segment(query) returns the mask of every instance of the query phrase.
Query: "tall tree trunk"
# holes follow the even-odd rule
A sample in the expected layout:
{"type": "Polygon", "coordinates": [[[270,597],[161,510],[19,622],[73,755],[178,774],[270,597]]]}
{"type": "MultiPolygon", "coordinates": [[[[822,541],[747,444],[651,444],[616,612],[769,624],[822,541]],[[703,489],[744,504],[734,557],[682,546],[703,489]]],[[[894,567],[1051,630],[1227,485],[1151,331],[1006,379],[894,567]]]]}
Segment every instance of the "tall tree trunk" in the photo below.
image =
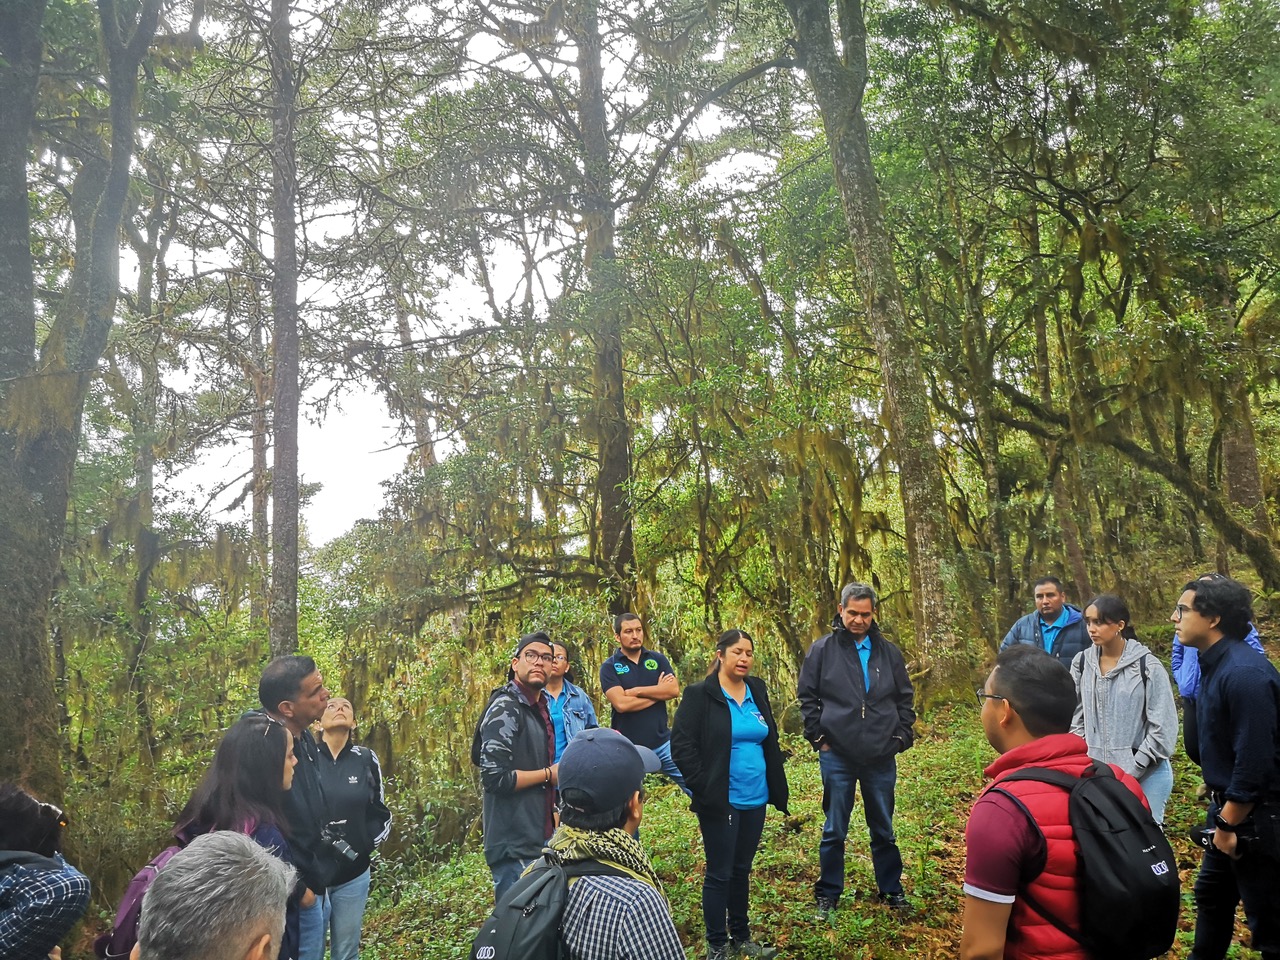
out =
{"type": "MultiPolygon", "coordinates": [[[[1062,535],[1064,548],[1071,571],[1074,597],[1081,601],[1091,594],[1090,578],[1080,537],[1063,473],[1064,467],[1060,467],[1054,474],[1052,484],[1055,513],[1062,535]]],[[[1047,306],[1045,298],[1041,297],[1035,302],[1033,319],[1035,329],[1037,378],[1040,401],[1047,406],[1052,403],[1052,366],[1050,362],[1047,306]]],[[[1041,254],[1038,208],[1033,205],[1029,221],[1030,245],[1034,257],[1039,258],[1041,254]]],[[[1051,461],[1055,454],[1054,444],[1045,443],[1045,461],[1051,461]]],[[[1050,289],[1050,279],[1041,273],[1040,282],[1046,291],[1050,289]]],[[[1045,571],[1036,571],[1033,576],[1044,575],[1045,571]]]]}
{"type": "Polygon", "coordinates": [[[438,463],[430,421],[422,391],[421,371],[410,325],[409,303],[404,281],[397,273],[393,283],[397,328],[403,354],[402,377],[399,389],[413,425],[415,444],[413,458],[424,472],[438,463]]]}
{"type": "MultiPolygon", "coordinates": [[[[1272,528],[1263,487],[1257,453],[1257,445],[1246,377],[1239,370],[1235,376],[1221,378],[1217,404],[1222,432],[1222,469],[1225,491],[1231,503],[1238,508],[1260,534],[1271,536],[1272,528]]],[[[1218,261],[1213,268],[1213,310],[1217,317],[1219,337],[1224,344],[1236,342],[1237,299],[1238,291],[1227,263],[1218,261]]],[[[1214,210],[1210,224],[1218,230],[1222,229],[1221,214],[1214,210]]]]}
{"type": "Polygon", "coordinates": [[[270,653],[274,657],[292,653],[297,649],[297,608],[299,501],[298,463],[299,347],[297,284],[296,220],[297,184],[295,147],[296,81],[292,56],[289,0],[272,0],[268,43],[273,89],[271,154],[273,177],[273,383],[272,558],[269,627],[270,653]]]}
{"type": "Polygon", "coordinates": [[[76,253],[69,286],[54,315],[37,362],[25,170],[40,59],[44,4],[35,0],[9,0],[0,6],[0,375],[0,625],[0,728],[9,733],[8,748],[0,753],[0,780],[15,780],[50,798],[61,795],[60,744],[48,629],[49,600],[60,562],[62,540],[85,398],[108,339],[117,300],[120,226],[128,191],[135,136],[138,68],[154,37],[161,0],[146,0],[136,8],[136,22],[123,22],[114,0],[98,0],[102,44],[106,54],[111,142],[78,173],[71,197],[76,253]]]}
{"type": "Polygon", "coordinates": [[[252,443],[251,492],[251,532],[253,556],[253,584],[250,600],[250,625],[259,637],[269,637],[270,558],[269,547],[270,528],[269,519],[271,479],[268,461],[270,423],[268,413],[271,401],[271,382],[262,326],[258,319],[263,314],[255,309],[251,335],[252,357],[245,371],[252,385],[254,404],[251,420],[252,443]]]}
{"type": "Polygon", "coordinates": [[[897,460],[906,529],[917,653],[928,674],[920,692],[924,700],[955,692],[969,680],[963,646],[946,590],[955,557],[946,506],[945,492],[921,361],[907,321],[889,233],[885,224],[861,101],[867,80],[866,29],[860,0],[838,0],[843,58],[837,53],[828,4],[823,0],[784,0],[798,33],[800,54],[821,112],[881,370],[897,460]]]}
{"type": "Polygon", "coordinates": [[[599,558],[612,587],[609,609],[615,613],[631,608],[635,574],[631,494],[631,436],[625,408],[622,330],[621,286],[615,254],[615,217],[602,62],[597,0],[581,0],[578,10],[577,62],[579,77],[578,103],[583,155],[583,183],[582,214],[586,228],[585,261],[589,286],[586,318],[595,353],[593,380],[598,467],[597,485],[600,508],[599,558]]]}

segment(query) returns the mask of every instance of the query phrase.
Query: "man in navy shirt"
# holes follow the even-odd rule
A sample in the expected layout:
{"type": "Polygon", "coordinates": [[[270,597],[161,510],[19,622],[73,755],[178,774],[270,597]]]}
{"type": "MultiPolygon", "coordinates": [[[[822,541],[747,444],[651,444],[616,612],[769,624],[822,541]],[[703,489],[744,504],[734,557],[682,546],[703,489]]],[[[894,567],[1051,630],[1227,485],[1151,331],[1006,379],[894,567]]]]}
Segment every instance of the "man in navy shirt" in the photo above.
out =
{"type": "Polygon", "coordinates": [[[1244,642],[1252,616],[1249,588],[1227,577],[1187,582],[1170,619],[1178,626],[1179,643],[1198,651],[1201,670],[1200,694],[1196,701],[1198,744],[1203,776],[1211,796],[1210,817],[1215,829],[1194,887],[1197,910],[1195,938],[1190,960],[1223,960],[1232,940],[1236,905],[1242,900],[1254,947],[1265,960],[1280,960],[1280,917],[1275,908],[1280,901],[1280,675],[1270,661],[1244,642]]]}
{"type": "Polygon", "coordinates": [[[644,648],[644,626],[636,614],[628,612],[616,616],[613,627],[619,649],[600,666],[601,689],[612,707],[611,726],[635,744],[651,749],[661,761],[662,771],[688,794],[682,775],[671,757],[666,702],[680,696],[680,686],[669,661],[661,652],[644,648]]]}

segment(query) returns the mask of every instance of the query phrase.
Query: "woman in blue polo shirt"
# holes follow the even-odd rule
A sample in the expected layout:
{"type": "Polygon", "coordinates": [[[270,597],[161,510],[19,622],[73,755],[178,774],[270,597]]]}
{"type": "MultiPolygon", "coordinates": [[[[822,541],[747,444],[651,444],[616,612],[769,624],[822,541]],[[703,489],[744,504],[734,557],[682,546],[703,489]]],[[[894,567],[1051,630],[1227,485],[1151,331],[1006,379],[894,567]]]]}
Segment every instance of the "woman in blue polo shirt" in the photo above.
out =
{"type": "Polygon", "coordinates": [[[764,682],[750,675],[755,646],[747,632],[733,628],[721,634],[708,678],[686,690],[676,714],[670,749],[691,793],[691,807],[698,817],[707,859],[702,896],[708,960],[722,960],[730,955],[771,958],[777,949],[761,945],[751,938],[748,914],[748,893],[751,868],[762,832],[767,802],[786,814],[788,789],[778,737],[764,682]]]}

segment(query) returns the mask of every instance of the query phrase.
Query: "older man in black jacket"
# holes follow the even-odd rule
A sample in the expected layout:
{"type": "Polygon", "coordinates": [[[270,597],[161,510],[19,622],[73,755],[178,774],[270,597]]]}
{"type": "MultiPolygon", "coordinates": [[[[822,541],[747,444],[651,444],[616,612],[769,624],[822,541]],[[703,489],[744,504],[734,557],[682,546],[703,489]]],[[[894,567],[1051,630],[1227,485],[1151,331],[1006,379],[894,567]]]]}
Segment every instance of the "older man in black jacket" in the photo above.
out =
{"type": "Polygon", "coordinates": [[[901,885],[902,861],[892,826],[896,780],[896,756],[913,744],[913,690],[901,651],[882,636],[875,621],[876,593],[868,584],[851,583],[843,589],[832,631],[812,644],[800,672],[798,694],[807,739],[819,751],[826,817],[820,848],[820,877],[814,889],[819,919],[827,919],[844,889],[845,845],[856,785],[860,784],[880,902],[900,911],[911,908],[901,885]]]}

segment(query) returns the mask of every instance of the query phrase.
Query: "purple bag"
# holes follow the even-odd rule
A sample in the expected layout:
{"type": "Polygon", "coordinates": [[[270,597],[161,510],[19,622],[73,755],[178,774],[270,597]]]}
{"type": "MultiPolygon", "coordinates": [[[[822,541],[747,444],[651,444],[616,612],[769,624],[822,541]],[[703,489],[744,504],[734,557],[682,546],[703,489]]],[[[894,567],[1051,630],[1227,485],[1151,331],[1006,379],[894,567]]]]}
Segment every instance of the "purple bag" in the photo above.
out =
{"type": "Polygon", "coordinates": [[[138,930],[144,895],[158,873],[173,856],[183,848],[178,845],[173,845],[166,848],[157,855],[133,877],[118,907],[112,930],[97,937],[94,942],[94,953],[103,960],[126,960],[137,941],[138,930]]]}

